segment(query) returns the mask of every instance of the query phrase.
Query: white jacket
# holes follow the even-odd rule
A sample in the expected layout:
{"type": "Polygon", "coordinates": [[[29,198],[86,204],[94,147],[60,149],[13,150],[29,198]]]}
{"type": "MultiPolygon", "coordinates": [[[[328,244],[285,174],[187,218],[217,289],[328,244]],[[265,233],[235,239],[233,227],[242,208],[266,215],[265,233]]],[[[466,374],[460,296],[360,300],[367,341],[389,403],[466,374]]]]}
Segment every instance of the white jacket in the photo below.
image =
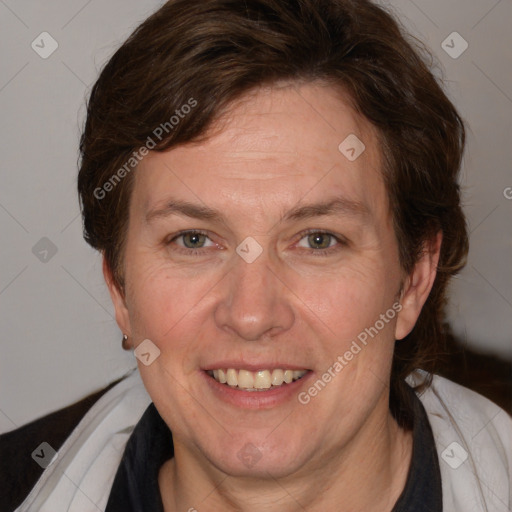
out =
{"type": "MultiPolygon", "coordinates": [[[[439,455],[443,493],[443,511],[448,512],[510,512],[512,508],[512,418],[504,411],[482,396],[439,376],[435,376],[431,387],[420,396],[429,418],[439,455]]],[[[132,431],[151,401],[143,385],[138,371],[133,371],[130,375],[104,394],[85,415],[58,452],[51,464],[46,468],[35,486],[16,512],[87,512],[105,509],[117,469],[122,457],[124,448],[132,431]]],[[[422,377],[422,372],[417,372],[407,378],[411,384],[422,377]]]]}

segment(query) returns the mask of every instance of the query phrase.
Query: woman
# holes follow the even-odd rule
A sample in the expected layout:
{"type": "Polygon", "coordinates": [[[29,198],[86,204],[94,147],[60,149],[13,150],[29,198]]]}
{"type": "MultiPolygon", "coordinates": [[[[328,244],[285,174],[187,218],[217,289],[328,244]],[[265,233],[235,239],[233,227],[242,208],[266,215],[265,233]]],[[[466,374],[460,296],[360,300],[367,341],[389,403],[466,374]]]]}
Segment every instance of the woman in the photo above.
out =
{"type": "MultiPolygon", "coordinates": [[[[91,93],[81,147],[82,157],[78,183],[86,240],[104,255],[104,272],[126,348],[135,350],[139,369],[105,392],[80,420],[17,510],[198,511],[236,510],[499,511],[511,508],[511,421],[504,411],[480,396],[432,374],[444,341],[442,308],[448,279],[462,268],[468,245],[457,180],[464,144],[464,124],[411,43],[385,10],[365,0],[247,0],[170,0],[138,28],[106,65],[91,93]]],[[[51,444],[33,456],[47,459],[51,444]]]]}

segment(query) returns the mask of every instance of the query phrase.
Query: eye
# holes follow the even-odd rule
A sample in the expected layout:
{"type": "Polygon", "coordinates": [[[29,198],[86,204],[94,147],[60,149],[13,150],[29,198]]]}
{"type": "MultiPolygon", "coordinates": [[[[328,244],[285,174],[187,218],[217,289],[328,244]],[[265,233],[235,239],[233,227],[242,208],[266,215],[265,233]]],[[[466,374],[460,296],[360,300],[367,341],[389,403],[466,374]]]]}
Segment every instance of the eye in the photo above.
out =
{"type": "Polygon", "coordinates": [[[335,251],[341,248],[342,246],[347,245],[345,241],[332,233],[320,231],[308,231],[298,242],[297,246],[303,248],[308,249],[312,252],[324,254],[335,251]]]}
{"type": "Polygon", "coordinates": [[[325,249],[331,246],[331,242],[335,241],[334,237],[327,233],[318,232],[309,234],[300,240],[306,240],[310,248],[317,249],[325,249]]]}
{"type": "Polygon", "coordinates": [[[206,233],[196,230],[190,230],[179,233],[168,241],[168,245],[175,245],[179,248],[177,249],[185,252],[195,254],[199,248],[200,249],[217,245],[209,239],[206,233]]]}
{"type": "Polygon", "coordinates": [[[184,246],[191,249],[196,249],[204,246],[207,239],[207,236],[202,233],[198,232],[188,232],[179,236],[178,239],[182,239],[184,246]]]}

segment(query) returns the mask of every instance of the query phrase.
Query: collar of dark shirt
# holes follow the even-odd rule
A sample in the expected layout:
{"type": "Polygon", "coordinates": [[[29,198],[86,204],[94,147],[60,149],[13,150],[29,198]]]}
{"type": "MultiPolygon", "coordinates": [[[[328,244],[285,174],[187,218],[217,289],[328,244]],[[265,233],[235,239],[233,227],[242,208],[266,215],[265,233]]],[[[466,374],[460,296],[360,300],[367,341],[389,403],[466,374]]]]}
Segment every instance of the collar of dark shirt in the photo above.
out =
{"type": "MultiPolygon", "coordinates": [[[[159,470],[163,463],[174,455],[172,436],[171,432],[152,403],[146,410],[134,429],[128,441],[120,464],[116,473],[105,512],[164,512],[158,481],[159,470]]],[[[433,435],[425,409],[413,390],[409,387],[413,420],[413,453],[405,487],[391,512],[442,512],[442,492],[439,462],[433,435]]],[[[199,502],[195,507],[200,509],[199,502]]]]}

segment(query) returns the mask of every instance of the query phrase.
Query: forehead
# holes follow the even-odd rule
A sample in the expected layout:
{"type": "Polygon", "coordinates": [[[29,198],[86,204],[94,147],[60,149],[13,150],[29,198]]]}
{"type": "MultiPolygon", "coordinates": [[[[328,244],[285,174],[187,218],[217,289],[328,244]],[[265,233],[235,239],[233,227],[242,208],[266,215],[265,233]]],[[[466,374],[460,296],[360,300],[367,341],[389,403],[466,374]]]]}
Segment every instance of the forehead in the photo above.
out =
{"type": "Polygon", "coordinates": [[[242,216],[245,208],[269,213],[272,208],[285,209],[303,200],[317,201],[325,197],[326,193],[339,195],[364,204],[377,215],[387,212],[387,200],[381,174],[381,159],[376,132],[372,125],[355,111],[340,91],[319,82],[301,85],[289,84],[257,89],[233,103],[212,126],[204,140],[174,148],[164,153],[150,153],[138,166],[133,200],[140,209],[145,211],[164,202],[168,194],[216,208],[238,208],[242,216]],[[364,147],[364,151],[354,159],[364,147]]]}

